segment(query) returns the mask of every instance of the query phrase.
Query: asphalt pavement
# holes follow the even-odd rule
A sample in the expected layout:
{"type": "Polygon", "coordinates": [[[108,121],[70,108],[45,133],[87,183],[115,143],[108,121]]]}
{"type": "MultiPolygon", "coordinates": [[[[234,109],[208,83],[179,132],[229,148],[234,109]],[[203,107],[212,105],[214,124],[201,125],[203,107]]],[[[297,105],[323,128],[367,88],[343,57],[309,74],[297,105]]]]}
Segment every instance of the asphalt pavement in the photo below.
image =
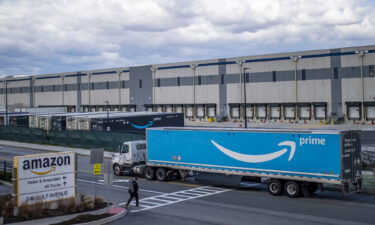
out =
{"type": "MultiPolygon", "coordinates": [[[[193,180],[169,182],[150,181],[143,179],[139,179],[140,207],[134,207],[134,201],[129,208],[129,212],[127,216],[110,224],[170,224],[179,225],[192,224],[196,225],[211,224],[264,224],[271,225],[275,224],[302,225],[325,224],[338,224],[342,225],[349,224],[375,224],[375,195],[356,194],[345,196],[339,192],[331,191],[319,192],[308,198],[297,198],[293,199],[285,196],[271,196],[266,192],[265,185],[249,184],[241,188],[236,188],[225,186],[197,183],[193,180]]],[[[80,155],[78,159],[78,191],[81,193],[100,196],[113,202],[124,205],[128,198],[127,189],[132,178],[124,176],[114,178],[114,183],[110,186],[104,186],[102,175],[94,176],[91,172],[91,167],[89,163],[89,157],[80,155]]],[[[3,146],[0,150],[0,158],[33,153],[46,152],[28,149],[3,146]]],[[[0,185],[0,193],[10,192],[12,187],[0,185]]]]}

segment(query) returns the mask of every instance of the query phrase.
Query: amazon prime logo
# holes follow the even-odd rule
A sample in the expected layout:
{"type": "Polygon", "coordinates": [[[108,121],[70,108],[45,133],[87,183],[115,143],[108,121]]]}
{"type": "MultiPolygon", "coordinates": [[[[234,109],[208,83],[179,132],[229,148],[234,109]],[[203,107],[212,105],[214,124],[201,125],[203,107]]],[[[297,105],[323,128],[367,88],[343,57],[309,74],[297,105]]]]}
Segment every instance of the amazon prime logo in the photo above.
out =
{"type": "MultiPolygon", "coordinates": [[[[270,161],[280,157],[285,154],[288,150],[288,148],[284,148],[278,151],[271,153],[259,155],[242,154],[224,147],[215,142],[215,141],[211,140],[211,143],[218,149],[226,155],[239,161],[250,163],[258,163],[270,161]]],[[[286,146],[290,148],[290,152],[289,156],[288,161],[292,160],[294,156],[296,148],[296,143],[293,141],[284,141],[279,143],[278,142],[278,146],[286,146]]]]}
{"type": "Polygon", "coordinates": [[[310,136],[306,138],[300,138],[299,140],[299,144],[300,146],[308,144],[306,145],[325,145],[326,143],[326,139],[322,138],[313,138],[310,136]]]}

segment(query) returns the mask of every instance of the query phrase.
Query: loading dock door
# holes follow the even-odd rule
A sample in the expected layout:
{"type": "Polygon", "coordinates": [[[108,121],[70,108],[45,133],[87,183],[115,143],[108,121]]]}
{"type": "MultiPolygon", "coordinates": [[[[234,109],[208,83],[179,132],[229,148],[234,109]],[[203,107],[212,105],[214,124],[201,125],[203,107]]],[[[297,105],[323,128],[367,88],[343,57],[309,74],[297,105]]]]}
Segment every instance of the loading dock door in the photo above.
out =
{"type": "Polygon", "coordinates": [[[239,118],[240,116],[240,108],[237,106],[232,106],[230,109],[230,114],[232,118],[239,118]]]}
{"type": "Polygon", "coordinates": [[[205,113],[204,106],[197,106],[197,117],[201,118],[205,117],[205,113]]]}
{"type": "Polygon", "coordinates": [[[172,106],[168,106],[170,105],[166,106],[166,112],[170,113],[174,111],[173,110],[172,106]]]}
{"type": "Polygon", "coordinates": [[[321,119],[326,117],[326,107],[324,106],[317,106],[313,107],[315,108],[315,118],[317,119],[321,119]]]}
{"type": "Polygon", "coordinates": [[[254,116],[254,112],[253,107],[251,107],[247,106],[246,109],[246,116],[247,118],[251,118],[251,120],[254,116]]]}
{"type": "Polygon", "coordinates": [[[156,112],[162,112],[162,106],[157,106],[156,108],[156,112]]]}
{"type": "Polygon", "coordinates": [[[183,111],[183,107],[181,106],[177,106],[176,109],[177,114],[178,113],[182,113],[183,111]]]}
{"type": "Polygon", "coordinates": [[[153,110],[153,108],[151,107],[147,107],[146,111],[148,112],[152,112],[153,110]]]}
{"type": "Polygon", "coordinates": [[[189,117],[193,117],[193,107],[191,106],[187,106],[186,109],[186,116],[189,117]]]}
{"type": "Polygon", "coordinates": [[[285,118],[295,118],[295,107],[293,106],[288,106],[284,108],[285,112],[285,118]]]}
{"type": "Polygon", "coordinates": [[[375,106],[368,106],[367,105],[366,110],[367,119],[374,120],[375,118],[375,106]]]}
{"type": "Polygon", "coordinates": [[[216,116],[216,107],[210,106],[211,107],[207,107],[208,115],[209,118],[212,118],[216,116]]]}
{"type": "Polygon", "coordinates": [[[304,118],[306,119],[310,118],[310,107],[308,106],[300,106],[299,108],[299,112],[300,118],[304,118]]]}
{"type": "Polygon", "coordinates": [[[262,119],[266,118],[267,114],[266,113],[266,106],[258,106],[256,107],[257,109],[257,118],[262,118],[262,119]]]}
{"type": "Polygon", "coordinates": [[[360,119],[360,106],[347,106],[348,108],[348,118],[351,119],[360,119]]]}
{"type": "Polygon", "coordinates": [[[271,118],[276,119],[276,118],[280,118],[280,107],[278,106],[272,106],[270,111],[271,115],[271,118]]]}

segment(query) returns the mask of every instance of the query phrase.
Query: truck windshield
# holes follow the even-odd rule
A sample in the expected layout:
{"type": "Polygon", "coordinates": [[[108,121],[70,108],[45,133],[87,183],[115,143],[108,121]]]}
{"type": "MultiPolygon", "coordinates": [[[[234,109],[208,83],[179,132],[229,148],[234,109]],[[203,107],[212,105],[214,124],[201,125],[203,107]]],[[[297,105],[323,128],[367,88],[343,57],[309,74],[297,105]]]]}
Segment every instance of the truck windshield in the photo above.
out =
{"type": "Polygon", "coordinates": [[[129,146],[127,144],[123,144],[125,145],[122,145],[121,149],[121,153],[128,153],[129,151],[129,146]]]}

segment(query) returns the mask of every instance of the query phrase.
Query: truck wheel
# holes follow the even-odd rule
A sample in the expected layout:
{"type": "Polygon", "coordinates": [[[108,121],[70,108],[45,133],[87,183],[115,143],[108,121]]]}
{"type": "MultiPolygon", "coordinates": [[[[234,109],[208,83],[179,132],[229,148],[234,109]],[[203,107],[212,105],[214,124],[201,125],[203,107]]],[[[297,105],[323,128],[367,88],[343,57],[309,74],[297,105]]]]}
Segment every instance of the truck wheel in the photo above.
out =
{"type": "Polygon", "coordinates": [[[144,174],[146,178],[146,179],[150,180],[154,180],[155,178],[155,172],[153,168],[151,167],[147,167],[145,168],[145,172],[144,174]]]}
{"type": "Polygon", "coordinates": [[[158,168],[156,171],[156,176],[157,180],[162,181],[166,181],[167,179],[167,174],[165,169],[163,168],[158,168]]]}
{"type": "Polygon", "coordinates": [[[280,180],[274,180],[272,179],[268,184],[267,189],[270,194],[276,196],[280,195],[282,192],[282,184],[280,180]]]}
{"type": "Polygon", "coordinates": [[[285,184],[284,189],[284,191],[287,196],[294,198],[299,196],[301,191],[299,183],[298,183],[294,181],[289,181],[285,184]]]}
{"type": "Polygon", "coordinates": [[[120,165],[116,164],[113,166],[114,174],[117,176],[121,176],[122,174],[122,169],[120,165]]]}

